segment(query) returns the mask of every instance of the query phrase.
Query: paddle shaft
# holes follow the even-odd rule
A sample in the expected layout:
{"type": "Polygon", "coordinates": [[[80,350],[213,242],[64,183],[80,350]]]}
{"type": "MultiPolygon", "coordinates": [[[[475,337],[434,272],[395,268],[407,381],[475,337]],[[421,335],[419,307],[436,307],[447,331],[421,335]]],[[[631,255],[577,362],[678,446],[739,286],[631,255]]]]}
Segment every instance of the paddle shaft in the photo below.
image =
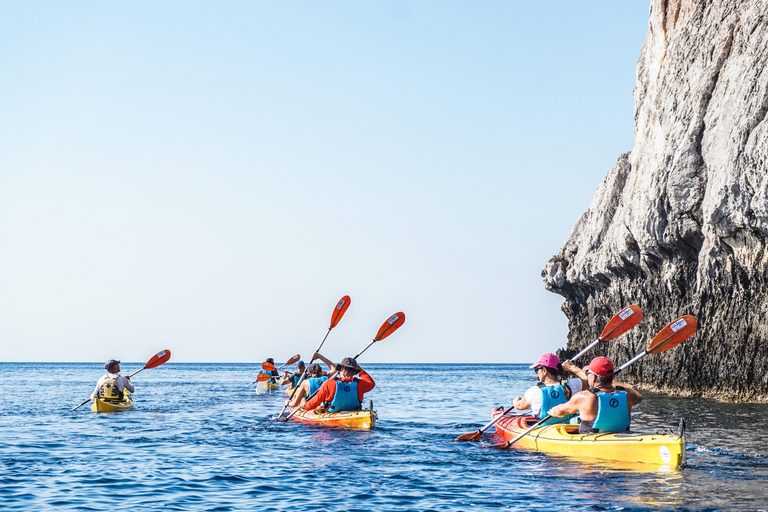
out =
{"type": "MultiPolygon", "coordinates": [[[[307,370],[305,369],[301,376],[298,383],[295,384],[292,392],[290,396],[277,418],[280,419],[284,413],[288,406],[288,405],[293,399],[300,386],[307,376],[307,370]]],[[[331,331],[333,327],[329,327],[325,335],[317,349],[316,348],[315,353],[318,353],[321,349],[331,331]]],[[[313,357],[310,361],[306,368],[308,369],[310,365],[314,362],[315,358],[313,357]]]]}

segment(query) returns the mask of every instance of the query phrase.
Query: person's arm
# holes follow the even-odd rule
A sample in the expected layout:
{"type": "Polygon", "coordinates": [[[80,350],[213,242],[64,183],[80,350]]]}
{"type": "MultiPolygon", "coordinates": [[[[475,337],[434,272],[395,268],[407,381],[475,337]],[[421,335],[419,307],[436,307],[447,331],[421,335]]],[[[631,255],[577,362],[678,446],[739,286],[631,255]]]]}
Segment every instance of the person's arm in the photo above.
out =
{"type": "Polygon", "coordinates": [[[91,400],[93,400],[98,396],[102,382],[102,378],[99,378],[95,387],[90,397],[91,400]]]}
{"type": "Polygon", "coordinates": [[[562,417],[571,414],[577,414],[585,404],[586,398],[584,394],[585,392],[575,394],[568,402],[551,408],[546,414],[557,417],[562,417]]]}
{"type": "Polygon", "coordinates": [[[330,371],[334,371],[336,365],[329,359],[324,356],[318,352],[314,352],[312,359],[319,359],[325,363],[327,367],[328,367],[330,371]]]}
{"type": "Polygon", "coordinates": [[[325,381],[313,398],[307,401],[304,405],[306,410],[314,410],[324,402],[332,399],[335,394],[336,388],[336,381],[331,379],[325,381]]]}
{"type": "Polygon", "coordinates": [[[130,380],[130,376],[122,376],[120,377],[123,388],[123,389],[127,389],[129,392],[133,393],[135,389],[134,390],[134,386],[130,380]]]}
{"type": "Polygon", "coordinates": [[[358,378],[359,378],[357,386],[359,400],[362,402],[364,393],[365,393],[371,390],[375,387],[375,383],[371,376],[362,369],[358,374],[358,378]]]}
{"type": "Polygon", "coordinates": [[[561,364],[564,371],[570,372],[576,375],[582,382],[582,389],[587,389],[588,385],[586,372],[581,368],[577,366],[570,360],[567,360],[561,364]]]}
{"type": "Polygon", "coordinates": [[[541,390],[538,386],[534,386],[526,390],[523,397],[517,397],[513,402],[513,404],[517,410],[524,410],[531,408],[534,415],[538,415],[542,399],[542,394],[541,390]],[[532,408],[536,405],[536,411],[532,408]]]}
{"type": "Polygon", "coordinates": [[[622,387],[627,393],[627,402],[631,413],[632,407],[640,403],[643,398],[641,394],[636,390],[632,387],[626,384],[615,382],[613,382],[614,387],[622,387]]]}
{"type": "Polygon", "coordinates": [[[525,410],[529,408],[530,408],[530,404],[528,403],[524,397],[519,397],[518,395],[513,401],[513,406],[518,410],[525,410]]]}
{"type": "Polygon", "coordinates": [[[306,398],[309,393],[309,381],[305,380],[300,386],[296,392],[293,399],[289,405],[291,408],[295,408],[301,404],[302,400],[306,399],[306,398]]]}
{"type": "Polygon", "coordinates": [[[284,385],[288,384],[292,382],[292,376],[289,376],[289,373],[286,369],[280,383],[281,386],[284,385]]]}

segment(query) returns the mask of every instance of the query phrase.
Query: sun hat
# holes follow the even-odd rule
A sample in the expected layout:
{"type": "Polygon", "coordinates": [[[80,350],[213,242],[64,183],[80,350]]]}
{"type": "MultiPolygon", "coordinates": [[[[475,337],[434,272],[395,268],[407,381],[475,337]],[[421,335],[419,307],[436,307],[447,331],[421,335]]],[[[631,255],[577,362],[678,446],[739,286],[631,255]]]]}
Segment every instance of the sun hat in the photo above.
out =
{"type": "Polygon", "coordinates": [[[588,370],[597,375],[601,377],[614,377],[614,365],[608,358],[604,357],[595,357],[584,369],[585,371],[588,370]]]}
{"type": "Polygon", "coordinates": [[[114,366],[120,364],[120,361],[118,360],[111,359],[107,361],[104,366],[106,370],[108,370],[114,366]]]}
{"type": "Polygon", "coordinates": [[[538,366],[542,366],[556,370],[561,362],[559,358],[555,354],[551,353],[546,353],[541,356],[535,363],[530,366],[530,368],[535,368],[538,366]]]}
{"type": "Polygon", "coordinates": [[[363,369],[358,365],[358,364],[354,358],[346,357],[341,360],[340,364],[344,367],[350,368],[354,370],[359,371],[363,369]]]}

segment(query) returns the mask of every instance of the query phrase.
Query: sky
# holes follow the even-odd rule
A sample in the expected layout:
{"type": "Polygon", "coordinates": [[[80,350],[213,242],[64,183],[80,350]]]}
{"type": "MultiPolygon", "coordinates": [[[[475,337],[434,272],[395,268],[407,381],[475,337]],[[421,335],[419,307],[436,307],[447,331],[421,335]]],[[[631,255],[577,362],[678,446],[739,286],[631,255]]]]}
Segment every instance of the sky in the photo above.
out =
{"type": "Polygon", "coordinates": [[[472,2],[442,1],[314,2],[197,1],[67,2],[0,2],[0,362],[145,361],[162,349],[171,349],[175,362],[259,362],[270,356],[281,362],[298,352],[308,360],[327,333],[334,306],[344,294],[352,297],[348,311],[326,340],[321,351],[335,361],[360,352],[391,313],[405,312],[406,324],[360,356],[359,362],[522,363],[566,345],[567,325],[561,297],[545,290],[540,273],[548,258],[557,253],[617,157],[633,148],[633,93],[636,65],[648,28],[648,2],[472,2]]]}

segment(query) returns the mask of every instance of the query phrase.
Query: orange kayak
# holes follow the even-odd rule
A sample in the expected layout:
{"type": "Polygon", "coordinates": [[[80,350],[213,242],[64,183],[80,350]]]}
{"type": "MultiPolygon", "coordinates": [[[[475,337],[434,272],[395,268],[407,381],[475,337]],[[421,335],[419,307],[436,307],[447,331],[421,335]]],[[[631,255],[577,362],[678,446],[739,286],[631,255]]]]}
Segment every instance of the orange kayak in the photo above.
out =
{"type": "Polygon", "coordinates": [[[378,417],[371,401],[369,409],[364,409],[352,411],[332,412],[334,413],[325,412],[307,411],[302,408],[291,417],[291,420],[306,423],[324,426],[360,429],[369,429],[373,428],[378,417]]]}

